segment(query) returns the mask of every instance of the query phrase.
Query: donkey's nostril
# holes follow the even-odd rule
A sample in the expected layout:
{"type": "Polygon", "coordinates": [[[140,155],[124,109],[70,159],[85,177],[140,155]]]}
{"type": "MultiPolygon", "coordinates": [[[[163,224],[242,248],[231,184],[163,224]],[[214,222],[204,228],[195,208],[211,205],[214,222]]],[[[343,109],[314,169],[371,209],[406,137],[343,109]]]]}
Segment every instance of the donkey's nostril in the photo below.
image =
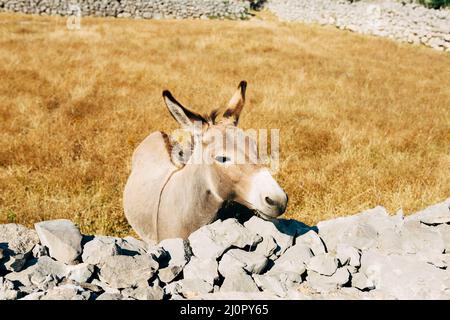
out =
{"type": "Polygon", "coordinates": [[[276,204],[275,201],[274,201],[268,197],[265,197],[265,201],[271,206],[274,206],[276,204]]]}
{"type": "Polygon", "coordinates": [[[285,212],[287,205],[287,196],[285,193],[285,195],[282,199],[278,199],[278,197],[274,198],[277,200],[275,200],[269,197],[265,197],[265,201],[271,208],[271,209],[275,211],[279,214],[281,214],[285,212]]]}

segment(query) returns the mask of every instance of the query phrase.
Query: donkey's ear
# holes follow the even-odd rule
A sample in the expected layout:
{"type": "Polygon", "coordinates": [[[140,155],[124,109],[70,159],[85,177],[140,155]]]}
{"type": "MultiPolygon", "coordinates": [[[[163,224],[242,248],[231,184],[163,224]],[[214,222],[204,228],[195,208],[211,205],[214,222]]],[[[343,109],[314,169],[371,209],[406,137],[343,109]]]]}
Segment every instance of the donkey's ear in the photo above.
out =
{"type": "Polygon", "coordinates": [[[187,109],[176,100],[168,90],[163,90],[163,97],[166,105],[169,111],[176,121],[184,128],[189,128],[193,126],[195,122],[201,122],[203,126],[208,121],[200,115],[187,109]]]}
{"type": "Polygon", "coordinates": [[[228,103],[227,108],[223,115],[223,118],[237,126],[239,120],[240,114],[244,106],[245,100],[245,94],[247,85],[247,81],[240,81],[238,88],[228,103]]]}

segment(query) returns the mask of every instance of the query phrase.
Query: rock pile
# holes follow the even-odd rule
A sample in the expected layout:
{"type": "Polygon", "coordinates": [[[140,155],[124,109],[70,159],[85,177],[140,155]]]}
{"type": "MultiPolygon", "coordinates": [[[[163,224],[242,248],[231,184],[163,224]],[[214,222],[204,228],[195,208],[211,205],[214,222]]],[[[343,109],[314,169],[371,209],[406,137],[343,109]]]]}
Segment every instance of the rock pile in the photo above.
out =
{"type": "Polygon", "coordinates": [[[360,33],[392,38],[399,41],[425,45],[441,51],[450,51],[450,9],[430,9],[415,3],[402,3],[394,0],[372,1],[358,1],[352,2],[344,0],[269,0],[267,6],[272,11],[282,20],[310,23],[317,23],[325,25],[334,25],[340,29],[344,29],[360,33]]]}
{"type": "Polygon", "coordinates": [[[52,15],[59,15],[66,16],[71,15],[111,17],[156,19],[169,18],[184,19],[188,18],[201,19],[215,18],[244,19],[249,16],[250,2],[241,0],[94,0],[90,1],[62,0],[57,1],[51,0],[0,0],[0,10],[19,12],[31,14],[52,15]]]}
{"type": "Polygon", "coordinates": [[[0,225],[0,299],[77,299],[81,300],[130,299],[388,299],[450,299],[450,199],[405,218],[400,212],[391,217],[382,206],[355,215],[321,222],[315,227],[309,227],[297,221],[280,219],[270,222],[254,216],[245,222],[234,219],[219,220],[192,233],[188,239],[166,239],[157,244],[147,244],[132,237],[120,238],[105,236],[83,236],[75,225],[67,220],[56,220],[37,223],[34,231],[17,224],[0,225]]]}

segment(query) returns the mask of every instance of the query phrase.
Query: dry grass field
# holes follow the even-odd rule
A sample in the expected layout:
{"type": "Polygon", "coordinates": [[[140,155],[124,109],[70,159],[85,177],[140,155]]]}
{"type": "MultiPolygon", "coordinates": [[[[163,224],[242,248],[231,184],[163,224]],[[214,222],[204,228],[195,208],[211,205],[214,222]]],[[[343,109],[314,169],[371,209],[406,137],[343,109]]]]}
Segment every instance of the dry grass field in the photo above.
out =
{"type": "Polygon", "coordinates": [[[15,222],[30,226],[38,220],[67,217],[78,223],[83,232],[124,236],[132,232],[124,217],[121,202],[122,192],[130,167],[131,154],[140,141],[153,130],[169,131],[178,127],[165,108],[161,95],[162,89],[170,89],[179,100],[193,109],[205,112],[226,102],[241,79],[248,80],[248,103],[241,117],[242,128],[280,128],[282,167],[276,178],[289,194],[290,200],[286,216],[311,224],[333,217],[351,214],[380,204],[394,212],[402,207],[406,214],[450,197],[450,155],[449,151],[450,97],[450,54],[325,27],[283,23],[272,20],[253,19],[249,21],[142,21],[84,17],[80,31],[67,31],[65,18],[30,16],[0,13],[0,223],[15,222]]]}

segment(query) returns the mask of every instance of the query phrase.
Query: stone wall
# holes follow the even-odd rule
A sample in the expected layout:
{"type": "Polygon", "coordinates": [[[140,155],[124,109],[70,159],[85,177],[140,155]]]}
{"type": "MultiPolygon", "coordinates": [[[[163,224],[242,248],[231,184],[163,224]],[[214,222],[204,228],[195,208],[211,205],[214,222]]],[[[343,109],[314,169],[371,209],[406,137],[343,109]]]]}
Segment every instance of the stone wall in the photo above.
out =
{"type": "Polygon", "coordinates": [[[268,0],[267,7],[271,10],[282,20],[335,26],[340,29],[349,30],[355,32],[390,38],[398,41],[424,45],[440,51],[450,51],[450,9],[429,9],[416,3],[404,3],[393,0],[371,0],[351,2],[346,0],[268,0]]]}
{"type": "Polygon", "coordinates": [[[167,239],[159,243],[147,244],[132,237],[120,238],[104,236],[83,236],[75,225],[68,220],[55,220],[36,223],[34,230],[15,224],[0,225],[0,299],[75,299],[79,300],[132,299],[321,299],[450,299],[450,199],[405,218],[401,211],[391,216],[383,207],[377,207],[355,215],[321,222],[315,227],[310,227],[298,221],[281,219],[267,221],[254,216],[244,222],[234,219],[218,220],[195,231],[186,239],[167,239]]]}
{"type": "Polygon", "coordinates": [[[52,15],[60,15],[64,16],[81,14],[81,16],[100,16],[155,19],[170,18],[183,19],[187,18],[202,19],[214,18],[243,19],[247,18],[249,14],[250,2],[242,0],[0,0],[0,11],[11,11],[31,14],[52,15]]]}

